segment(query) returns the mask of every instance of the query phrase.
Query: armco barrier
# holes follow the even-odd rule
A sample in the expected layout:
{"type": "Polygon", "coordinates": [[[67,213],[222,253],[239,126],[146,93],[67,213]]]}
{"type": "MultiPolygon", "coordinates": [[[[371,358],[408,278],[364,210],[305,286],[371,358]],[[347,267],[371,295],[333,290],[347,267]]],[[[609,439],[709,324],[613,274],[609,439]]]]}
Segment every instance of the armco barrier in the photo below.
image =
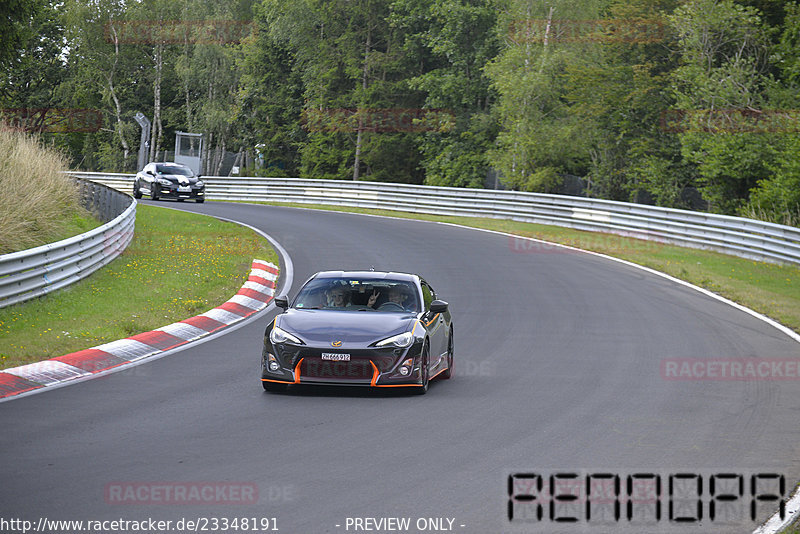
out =
{"type": "Polygon", "coordinates": [[[133,237],[136,208],[136,203],[133,198],[105,185],[79,178],[75,181],[79,190],[82,205],[106,223],[86,233],[53,243],[0,256],[0,308],[24,301],[64,287],[85,277],[111,261],[124,251],[133,237]]]}
{"type": "MultiPolygon", "coordinates": [[[[408,185],[404,184],[284,178],[250,178],[205,176],[208,200],[221,200],[289,202],[387,209],[432,214],[498,218],[568,227],[581,230],[605,232],[688,247],[715,250],[755,260],[783,263],[800,264],[800,229],[751,219],[620,202],[577,197],[520,192],[408,185]]],[[[77,176],[105,184],[131,193],[133,174],[73,173],[77,176]]]]}

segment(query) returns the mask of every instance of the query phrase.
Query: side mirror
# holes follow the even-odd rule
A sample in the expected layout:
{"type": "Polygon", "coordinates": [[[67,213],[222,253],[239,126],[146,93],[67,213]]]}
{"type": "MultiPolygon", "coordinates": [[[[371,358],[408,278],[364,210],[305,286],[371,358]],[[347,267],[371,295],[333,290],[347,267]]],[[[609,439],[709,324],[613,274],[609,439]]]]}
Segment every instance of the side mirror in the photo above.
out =
{"type": "Polygon", "coordinates": [[[148,170],[147,169],[146,174],[152,175],[150,176],[155,176],[155,174],[152,170],[148,170]]]}
{"type": "Polygon", "coordinates": [[[430,309],[430,313],[443,313],[447,311],[449,306],[447,302],[439,300],[435,300],[431,302],[430,309]]]}
{"type": "Polygon", "coordinates": [[[288,298],[284,295],[285,296],[281,296],[274,298],[274,302],[276,306],[283,309],[284,310],[288,309],[288,298]]]}

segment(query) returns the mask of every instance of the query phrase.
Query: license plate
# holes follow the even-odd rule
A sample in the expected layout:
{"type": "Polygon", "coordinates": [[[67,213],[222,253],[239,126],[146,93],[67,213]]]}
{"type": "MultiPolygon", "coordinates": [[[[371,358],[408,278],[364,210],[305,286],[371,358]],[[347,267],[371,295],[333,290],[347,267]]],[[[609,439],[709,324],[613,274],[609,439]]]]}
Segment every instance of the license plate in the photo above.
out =
{"type": "Polygon", "coordinates": [[[179,186],[178,188],[178,192],[191,192],[191,187],[189,186],[179,186]]]}
{"type": "Polygon", "coordinates": [[[321,360],[340,361],[350,361],[350,354],[346,353],[321,353],[321,360]]]}

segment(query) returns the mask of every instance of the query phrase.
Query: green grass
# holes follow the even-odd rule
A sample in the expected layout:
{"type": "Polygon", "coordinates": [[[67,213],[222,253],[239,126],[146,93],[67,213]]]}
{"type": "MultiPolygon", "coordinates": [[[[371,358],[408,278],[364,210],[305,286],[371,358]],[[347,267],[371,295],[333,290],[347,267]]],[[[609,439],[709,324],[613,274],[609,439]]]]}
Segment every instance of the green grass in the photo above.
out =
{"type": "Polygon", "coordinates": [[[254,257],[277,264],[277,255],[267,240],[250,229],[207,216],[138,204],[134,239],[122,255],[107,266],[84,280],[50,295],[0,310],[0,368],[12,367],[62,355],[147,331],[202,313],[224,302],[237,292],[246,279],[254,257]]]}
{"type": "Polygon", "coordinates": [[[44,238],[45,243],[51,243],[72,237],[89,231],[104,224],[87,212],[80,212],[74,214],[70,217],[65,218],[62,225],[56,229],[44,238]]]}
{"type": "MultiPolygon", "coordinates": [[[[609,234],[582,231],[559,227],[497,219],[451,216],[441,216],[395,211],[293,203],[272,203],[278,205],[381,215],[386,216],[445,222],[492,230],[564,244],[621,258],[665,273],[709,290],[761,313],[800,333],[800,267],[774,264],[749,260],[716,252],[681,247],[609,234]]],[[[521,253],[534,253],[538,250],[557,251],[551,247],[509,238],[509,246],[521,253]]]]}

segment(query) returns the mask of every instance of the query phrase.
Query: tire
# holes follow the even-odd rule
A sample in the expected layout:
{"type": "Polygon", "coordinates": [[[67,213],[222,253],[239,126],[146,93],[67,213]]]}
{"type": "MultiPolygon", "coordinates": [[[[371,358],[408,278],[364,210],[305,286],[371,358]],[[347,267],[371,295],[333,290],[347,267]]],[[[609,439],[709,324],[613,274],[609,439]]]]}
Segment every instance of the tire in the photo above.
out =
{"type": "Polygon", "coordinates": [[[157,189],[157,185],[155,183],[151,184],[151,199],[154,200],[159,200],[159,194],[157,189]]]}
{"type": "Polygon", "coordinates": [[[447,365],[448,365],[447,370],[440,374],[442,379],[450,379],[453,375],[453,362],[454,350],[453,329],[451,325],[449,336],[448,345],[447,365]]]}
{"type": "Polygon", "coordinates": [[[134,182],[133,191],[133,197],[136,199],[140,199],[142,198],[142,194],[137,180],[134,182]]]}
{"type": "Polygon", "coordinates": [[[288,385],[279,383],[262,381],[262,385],[264,390],[268,392],[274,393],[286,391],[288,385]]]}
{"type": "Polygon", "coordinates": [[[200,204],[204,203],[205,198],[196,198],[196,203],[200,204]]]}
{"type": "Polygon", "coordinates": [[[427,393],[429,386],[429,372],[428,368],[429,362],[429,346],[427,340],[423,349],[421,366],[420,371],[422,375],[422,385],[414,388],[414,393],[418,395],[423,395],[427,393]]]}

